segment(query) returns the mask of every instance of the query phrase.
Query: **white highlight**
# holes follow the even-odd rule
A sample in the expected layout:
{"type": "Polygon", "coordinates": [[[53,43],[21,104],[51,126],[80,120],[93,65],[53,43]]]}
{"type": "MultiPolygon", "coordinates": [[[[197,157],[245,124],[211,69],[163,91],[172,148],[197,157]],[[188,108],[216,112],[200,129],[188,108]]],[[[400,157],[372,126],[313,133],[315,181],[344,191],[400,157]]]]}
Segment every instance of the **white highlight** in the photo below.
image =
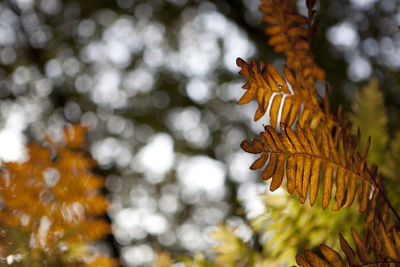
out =
{"type": "Polygon", "coordinates": [[[223,194],[223,190],[225,179],[225,172],[224,165],[220,162],[216,160],[210,158],[206,156],[196,156],[187,160],[183,160],[178,167],[178,177],[180,181],[187,190],[203,190],[207,192],[210,197],[216,194],[223,194]]]}
{"type": "Polygon", "coordinates": [[[339,49],[346,50],[351,48],[355,48],[358,45],[359,41],[359,37],[354,25],[352,23],[348,22],[343,22],[339,24],[334,26],[327,31],[327,37],[331,43],[338,47],[339,49]]]}
{"type": "Polygon", "coordinates": [[[156,135],[152,137],[147,145],[138,152],[137,158],[140,164],[144,167],[146,171],[156,174],[164,174],[171,168],[174,161],[175,157],[173,149],[174,143],[172,138],[168,134],[162,133],[156,135]]]}

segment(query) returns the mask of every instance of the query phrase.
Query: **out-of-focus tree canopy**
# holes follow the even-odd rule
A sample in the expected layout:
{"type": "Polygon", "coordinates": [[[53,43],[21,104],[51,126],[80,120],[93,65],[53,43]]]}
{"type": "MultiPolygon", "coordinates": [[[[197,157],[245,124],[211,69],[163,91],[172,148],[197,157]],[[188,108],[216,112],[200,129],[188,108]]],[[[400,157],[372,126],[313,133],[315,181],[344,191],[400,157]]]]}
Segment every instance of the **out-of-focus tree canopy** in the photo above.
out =
{"type": "MultiPolygon", "coordinates": [[[[99,166],[97,172],[107,177],[106,186],[112,203],[109,213],[114,232],[108,243],[126,266],[148,265],[153,260],[158,249],[180,253],[203,252],[214,243],[210,236],[216,225],[224,220],[237,229],[235,233],[245,241],[249,241],[251,230],[243,223],[265,210],[264,201],[256,196],[265,191],[266,187],[255,174],[247,170],[254,158],[239,150],[239,143],[246,137],[258,133],[262,128],[262,119],[258,125],[251,124],[253,107],[236,107],[235,102],[241,94],[242,81],[237,73],[236,58],[257,58],[281,68],[285,61],[266,45],[268,38],[264,33],[258,10],[259,0],[217,0],[213,1],[193,0],[125,0],[111,1],[5,0],[0,3],[0,108],[1,112],[0,155],[5,160],[22,159],[25,155],[22,144],[31,139],[41,139],[45,130],[61,138],[61,129],[67,122],[88,124],[90,149],[99,166]]],[[[317,17],[321,23],[314,42],[315,61],[325,69],[334,108],[341,104],[348,110],[359,88],[373,76],[378,77],[387,109],[389,133],[393,134],[399,127],[398,121],[400,100],[399,77],[396,73],[400,68],[400,3],[394,0],[339,0],[335,1],[321,1],[317,17]]],[[[304,2],[298,0],[299,10],[305,11],[304,2]]]]}

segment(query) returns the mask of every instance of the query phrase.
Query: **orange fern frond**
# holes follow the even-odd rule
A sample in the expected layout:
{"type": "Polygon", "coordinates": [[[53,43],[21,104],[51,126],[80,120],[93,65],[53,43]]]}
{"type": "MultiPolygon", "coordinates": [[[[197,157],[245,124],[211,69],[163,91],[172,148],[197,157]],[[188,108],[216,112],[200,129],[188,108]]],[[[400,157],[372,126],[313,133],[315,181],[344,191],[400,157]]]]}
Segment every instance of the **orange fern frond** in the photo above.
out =
{"type": "Polygon", "coordinates": [[[63,131],[63,135],[64,141],[66,145],[72,148],[77,148],[81,149],[83,148],[86,135],[87,131],[88,131],[88,127],[80,125],[69,125],[65,127],[63,131]]]}
{"type": "Polygon", "coordinates": [[[315,79],[322,81],[325,77],[324,71],[315,64],[311,50],[311,41],[317,25],[314,20],[314,1],[308,1],[309,15],[305,17],[295,12],[295,1],[263,0],[260,9],[264,14],[263,20],[270,24],[266,29],[266,33],[271,36],[269,43],[278,52],[284,52],[286,59],[286,64],[283,71],[284,77],[270,64],[267,69],[263,61],[259,70],[255,61],[248,63],[238,57],[237,64],[241,69],[240,74],[249,80],[242,88],[247,90],[237,104],[246,104],[256,97],[258,107],[253,120],[259,120],[269,109],[270,124],[275,128],[281,122],[289,126],[297,119],[303,122],[307,120],[311,121],[312,128],[316,127],[321,120],[327,121],[330,126],[338,124],[329,112],[329,102],[326,93],[323,111],[316,96],[315,79]]]}
{"type": "MultiPolygon", "coordinates": [[[[356,250],[354,250],[344,238],[340,232],[339,237],[341,247],[346,257],[349,266],[354,267],[369,265],[367,266],[392,266],[389,264],[396,264],[396,266],[400,264],[400,233],[398,229],[394,228],[388,229],[381,222],[377,232],[370,227],[366,229],[365,237],[361,238],[357,232],[352,227],[351,231],[354,242],[355,242],[356,250]]],[[[323,244],[320,247],[320,251],[324,258],[309,250],[304,250],[304,257],[297,254],[296,261],[300,266],[313,267],[326,266],[343,267],[347,265],[338,252],[323,244]]]]}
{"type": "Polygon", "coordinates": [[[319,180],[323,181],[323,209],[329,205],[334,184],[336,183],[336,200],[332,208],[336,210],[343,206],[351,206],[357,193],[359,197],[360,211],[364,212],[368,208],[367,222],[371,222],[375,217],[376,199],[383,199],[399,220],[400,218],[383,193],[380,178],[375,167],[367,163],[367,152],[363,153],[359,151],[360,135],[354,136],[351,132],[351,125],[341,113],[340,107],[336,116],[330,112],[328,94],[322,99],[318,98],[315,88],[314,79],[320,75],[315,75],[310,71],[311,65],[315,66],[310,49],[306,51],[310,56],[307,65],[294,63],[298,58],[288,59],[292,56],[296,58],[295,43],[307,42],[311,45],[310,37],[315,28],[313,20],[315,1],[307,1],[309,12],[308,18],[294,13],[294,3],[290,1],[264,0],[260,9],[265,13],[264,20],[275,25],[268,28],[267,32],[277,38],[285,39],[282,50],[287,56],[288,66],[284,66],[284,77],[271,65],[266,66],[262,61],[260,70],[254,61],[247,63],[238,57],[237,64],[241,69],[240,74],[249,80],[242,88],[247,90],[237,104],[246,104],[256,97],[258,106],[255,116],[255,121],[268,112],[270,119],[269,125],[261,136],[260,144],[243,142],[241,147],[250,153],[254,150],[253,145],[266,148],[257,151],[263,155],[252,165],[252,169],[261,168],[268,160],[268,164],[262,175],[264,181],[272,177],[271,190],[277,189],[281,184],[285,170],[288,180],[288,190],[291,194],[296,190],[300,196],[300,200],[303,204],[307,197],[308,188],[310,188],[310,204],[314,204],[318,192],[319,180]],[[300,32],[298,24],[302,24],[307,31],[307,35],[294,32],[300,32]],[[274,148],[271,143],[278,140],[285,145],[274,148]],[[313,143],[317,149],[310,150],[313,143]]]}
{"type": "Polygon", "coordinates": [[[7,229],[13,228],[21,230],[31,234],[30,245],[32,254],[34,250],[43,251],[49,257],[60,257],[65,251],[60,244],[63,243],[73,247],[78,243],[88,244],[93,241],[103,237],[111,232],[111,226],[98,216],[104,216],[108,206],[108,202],[99,189],[104,186],[104,179],[91,173],[90,169],[94,166],[94,160],[86,156],[84,149],[84,138],[87,128],[77,125],[70,125],[64,131],[64,146],[56,143],[49,137],[45,137],[50,146],[44,147],[32,144],[27,147],[29,159],[23,163],[15,162],[3,163],[0,176],[0,195],[3,205],[0,211],[0,227],[7,229]]]}
{"type": "Polygon", "coordinates": [[[241,148],[247,152],[262,155],[252,164],[251,169],[259,169],[266,165],[261,177],[265,180],[272,178],[270,190],[273,191],[280,187],[285,173],[287,178],[287,190],[291,195],[296,190],[302,203],[306,202],[308,190],[311,207],[314,205],[317,197],[320,180],[323,181],[323,194],[322,207],[326,208],[330,203],[334,181],[336,185],[335,201],[331,209],[337,210],[344,206],[351,206],[358,192],[361,212],[366,211],[368,206],[375,207],[372,203],[379,191],[375,187],[374,180],[378,179],[375,174],[371,174],[366,163],[366,153],[360,158],[356,157],[358,153],[358,144],[344,143],[339,130],[335,140],[321,124],[317,133],[313,132],[307,123],[302,126],[297,122],[295,131],[281,124],[282,134],[278,134],[272,126],[266,126],[264,132],[260,133],[260,140],[253,140],[251,144],[246,141],[242,141],[241,148]],[[373,195],[372,200],[369,195],[373,195]]]}
{"type": "MultiPolygon", "coordinates": [[[[332,114],[325,112],[320,106],[315,95],[310,95],[309,91],[304,89],[299,82],[298,75],[296,77],[286,65],[284,68],[284,77],[280,75],[278,71],[270,64],[266,68],[265,63],[261,62],[261,68],[259,70],[255,61],[248,63],[238,57],[236,62],[241,69],[240,74],[249,80],[241,87],[247,91],[239,100],[237,104],[241,105],[246,104],[256,98],[258,104],[258,108],[253,119],[257,121],[269,110],[270,125],[275,128],[282,122],[291,127],[297,119],[302,124],[306,121],[310,120],[313,129],[323,119],[333,126],[337,124],[334,120],[332,114]]],[[[326,94],[326,102],[329,103],[326,94]]]]}
{"type": "Polygon", "coordinates": [[[264,31],[270,36],[268,44],[274,47],[275,52],[283,52],[287,59],[287,63],[288,67],[304,78],[305,86],[310,92],[308,93],[313,94],[315,88],[313,84],[315,79],[321,80],[325,80],[325,72],[315,64],[311,50],[311,44],[317,24],[315,23],[314,16],[315,12],[314,10],[315,1],[308,1],[308,17],[305,17],[295,12],[296,1],[284,0],[262,0],[263,4],[258,9],[265,14],[261,19],[270,24],[264,31]]]}
{"type": "MultiPolygon", "coordinates": [[[[351,132],[351,124],[339,109],[336,116],[330,112],[328,94],[323,99],[317,94],[315,80],[324,80],[325,72],[315,64],[311,49],[312,40],[316,27],[314,15],[315,0],[306,0],[308,11],[307,17],[294,13],[296,1],[286,0],[263,0],[260,9],[264,14],[263,20],[270,24],[265,30],[270,37],[268,44],[274,47],[275,52],[283,52],[286,57],[286,64],[283,71],[284,77],[271,65],[266,66],[262,61],[259,67],[254,60],[248,63],[238,57],[237,64],[241,69],[240,74],[248,80],[242,87],[246,91],[237,104],[246,104],[256,98],[258,106],[254,119],[258,121],[266,112],[270,119],[259,136],[250,143],[244,140],[240,147],[247,152],[261,155],[249,168],[254,170],[264,168],[261,175],[264,181],[271,179],[270,190],[273,191],[281,187],[285,176],[287,181],[287,190],[291,195],[296,191],[302,204],[308,199],[312,207],[316,202],[318,191],[322,191],[322,206],[325,210],[329,206],[334,192],[333,210],[351,206],[358,195],[359,210],[366,213],[365,222],[364,239],[360,238],[353,228],[352,233],[357,249],[357,255],[340,234],[340,243],[351,266],[377,265],[386,266],[392,263],[400,266],[400,236],[398,230],[390,222],[389,208],[400,222],[400,216],[388,200],[381,182],[382,177],[378,172],[377,167],[366,162],[370,139],[367,144],[365,153],[360,151],[360,131],[355,136],[351,132]],[[369,254],[374,250],[374,256],[369,254]]],[[[304,266],[347,266],[339,254],[323,244],[321,248],[322,257],[308,250],[301,256],[296,257],[298,264],[304,266]]]]}
{"type": "MultiPolygon", "coordinates": [[[[260,119],[266,112],[269,108],[270,123],[275,128],[277,125],[281,102],[284,98],[284,104],[280,121],[284,121],[291,126],[300,112],[300,106],[304,101],[299,94],[295,94],[288,88],[294,88],[293,90],[298,91],[295,82],[293,85],[287,84],[285,80],[272,65],[268,65],[268,70],[265,66],[263,62],[261,62],[261,70],[258,69],[255,61],[247,63],[239,57],[237,60],[237,64],[241,69],[240,73],[243,77],[248,78],[248,82],[241,88],[248,90],[246,92],[237,103],[240,105],[248,103],[256,97],[258,104],[258,108],[255,114],[254,120],[260,119]]],[[[285,72],[294,83],[293,76],[288,69],[285,72]]]]}
{"type": "Polygon", "coordinates": [[[106,235],[111,233],[111,228],[109,224],[103,220],[84,220],[74,226],[70,227],[65,233],[65,237],[63,239],[64,242],[71,244],[82,242],[86,242],[89,240],[96,240],[102,238],[106,235]]]}

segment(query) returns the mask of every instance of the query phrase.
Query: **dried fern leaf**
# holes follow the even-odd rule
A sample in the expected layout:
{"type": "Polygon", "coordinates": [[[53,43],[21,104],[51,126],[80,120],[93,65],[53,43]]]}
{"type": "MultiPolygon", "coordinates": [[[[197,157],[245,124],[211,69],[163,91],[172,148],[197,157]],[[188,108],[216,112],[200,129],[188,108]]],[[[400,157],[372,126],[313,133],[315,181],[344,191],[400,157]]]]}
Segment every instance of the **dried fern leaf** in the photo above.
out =
{"type": "Polygon", "coordinates": [[[260,133],[260,140],[254,139],[250,145],[247,141],[242,141],[241,148],[248,152],[262,155],[250,166],[251,170],[260,169],[267,165],[261,175],[264,180],[272,179],[270,190],[273,191],[280,187],[285,173],[287,178],[287,191],[292,195],[296,190],[303,204],[309,191],[310,206],[314,205],[317,198],[319,187],[322,180],[322,208],[327,208],[331,202],[332,193],[335,192],[332,210],[338,210],[343,206],[351,206],[357,194],[360,205],[360,212],[368,211],[367,222],[371,222],[374,217],[379,191],[374,182],[377,178],[377,172],[372,172],[366,163],[367,151],[361,155],[357,152],[357,145],[351,142],[346,142],[345,146],[336,146],[337,140],[343,140],[345,136],[339,136],[344,133],[336,133],[334,139],[323,123],[313,131],[307,123],[303,127],[297,122],[296,130],[281,124],[282,133],[278,133],[272,126],[266,126],[264,132],[260,133]],[[340,154],[352,155],[345,157],[339,157],[340,154]]]}
{"type": "Polygon", "coordinates": [[[312,266],[329,267],[330,267],[329,263],[327,262],[311,251],[309,250],[305,250],[304,253],[304,255],[308,263],[312,266]]]}
{"type": "Polygon", "coordinates": [[[305,259],[301,256],[300,255],[296,255],[296,261],[298,265],[306,267],[312,267],[312,265],[305,259]]]}
{"type": "MultiPolygon", "coordinates": [[[[255,121],[259,120],[268,111],[268,115],[270,119],[270,124],[274,129],[281,123],[285,123],[285,125],[292,126],[298,119],[302,124],[311,118],[313,127],[317,126],[321,119],[325,118],[329,120],[334,120],[325,116],[317,101],[312,98],[310,94],[300,82],[303,79],[292,73],[286,65],[284,68],[284,77],[271,65],[266,66],[261,62],[260,69],[254,60],[249,63],[238,57],[237,64],[241,69],[240,74],[248,80],[242,87],[246,91],[236,103],[242,105],[246,104],[256,98],[258,107],[254,116],[255,121]]],[[[333,125],[336,123],[332,122],[329,124],[333,125]]]]}
{"type": "MultiPolygon", "coordinates": [[[[385,228],[381,222],[379,225],[379,232],[381,233],[383,241],[385,251],[387,256],[392,259],[396,261],[400,261],[400,250],[396,249],[395,245],[392,241],[385,229],[385,228]]],[[[393,232],[396,233],[397,233],[395,229],[393,227],[393,232]]]]}
{"type": "MultiPolygon", "coordinates": [[[[268,1],[264,1],[259,10],[265,14],[261,19],[269,24],[265,31],[270,36],[269,45],[273,46],[276,52],[283,52],[286,56],[289,68],[296,70],[301,70],[304,80],[309,84],[313,84],[314,79],[323,80],[325,75],[325,73],[319,67],[315,65],[311,51],[310,38],[312,37],[315,26],[313,24],[313,12],[309,12],[309,17],[305,17],[295,12],[295,8],[294,1],[285,1],[272,0],[268,1]]],[[[312,11],[313,7],[311,4],[309,7],[312,11]]],[[[313,95],[313,90],[309,92],[313,95]]]]}
{"type": "MultiPolygon", "coordinates": [[[[386,231],[384,224],[381,221],[378,226],[380,235],[379,235],[370,227],[366,227],[364,231],[366,231],[364,238],[361,238],[357,232],[352,227],[351,232],[356,248],[354,250],[343,237],[341,233],[339,233],[339,238],[342,251],[345,253],[349,266],[392,266],[392,264],[398,266],[400,263],[400,250],[396,243],[399,238],[399,231],[393,227],[391,232],[386,231]],[[374,255],[370,255],[372,251],[374,255]]],[[[325,245],[321,245],[320,250],[326,261],[333,266],[347,266],[338,252],[325,245]]],[[[313,267],[322,266],[320,261],[325,260],[313,252],[310,258],[310,251],[306,250],[304,252],[305,259],[300,255],[296,256],[297,262],[300,266],[311,266],[313,267]]]]}
{"type": "Polygon", "coordinates": [[[320,250],[323,255],[330,264],[335,267],[344,267],[346,266],[344,262],[339,253],[327,246],[323,244],[323,245],[320,246],[320,250]]]}
{"type": "Polygon", "coordinates": [[[368,252],[367,246],[364,243],[361,239],[357,232],[352,228],[351,231],[356,247],[357,251],[357,254],[362,263],[367,264],[372,262],[372,260],[368,252]]]}
{"type": "MultiPolygon", "coordinates": [[[[79,247],[86,246],[86,251],[92,241],[102,238],[111,232],[111,226],[99,216],[104,216],[109,203],[100,191],[104,184],[104,179],[91,173],[91,169],[94,165],[94,161],[85,154],[84,141],[87,128],[79,125],[69,125],[63,131],[63,140],[61,144],[55,142],[47,135],[48,148],[33,144],[27,147],[29,159],[24,162],[12,162],[2,163],[2,171],[0,175],[0,197],[3,201],[4,206],[0,212],[0,223],[2,227],[2,238],[8,242],[7,253],[11,255],[20,252],[11,250],[19,247],[21,241],[8,231],[15,231],[30,235],[30,249],[25,251],[21,263],[25,266],[30,266],[33,254],[46,255],[46,260],[58,258],[68,259],[68,263],[72,265],[85,262],[85,258],[89,256],[84,250],[78,252],[79,247]],[[45,232],[43,232],[43,225],[48,225],[45,232]]],[[[91,256],[92,261],[105,264],[101,266],[119,266],[118,261],[100,255],[91,256]]]]}
{"type": "MultiPolygon", "coordinates": [[[[270,63],[267,67],[261,62],[260,70],[254,60],[247,64],[243,59],[237,58],[237,64],[241,69],[240,74],[248,80],[242,88],[247,90],[237,103],[241,105],[249,103],[252,99],[256,98],[258,105],[254,118],[257,122],[268,110],[269,123],[274,129],[283,122],[290,127],[298,120],[302,126],[306,121],[311,121],[311,127],[316,128],[322,119],[327,122],[329,129],[338,124],[331,114],[321,109],[316,93],[315,80],[323,80],[325,76],[324,70],[315,65],[311,50],[311,40],[315,27],[313,17],[315,12],[313,12],[314,5],[310,4],[309,16],[305,17],[294,12],[295,8],[294,1],[285,1],[271,0],[263,2],[259,9],[265,14],[262,19],[270,24],[265,30],[267,34],[271,36],[269,43],[278,52],[284,52],[286,56],[286,63],[283,77],[270,63]]],[[[326,93],[325,98],[325,109],[329,109],[329,102],[326,93]]]]}

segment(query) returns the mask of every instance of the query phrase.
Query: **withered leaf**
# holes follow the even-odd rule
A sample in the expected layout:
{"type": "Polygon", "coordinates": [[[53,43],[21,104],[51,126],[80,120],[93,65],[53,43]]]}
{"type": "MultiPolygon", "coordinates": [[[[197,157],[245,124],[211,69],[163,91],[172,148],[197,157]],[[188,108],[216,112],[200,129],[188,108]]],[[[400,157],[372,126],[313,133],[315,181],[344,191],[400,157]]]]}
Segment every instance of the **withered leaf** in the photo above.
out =
{"type": "Polygon", "coordinates": [[[259,158],[251,165],[250,169],[254,170],[262,168],[265,164],[268,158],[268,153],[264,152],[263,152],[259,158]]]}
{"type": "Polygon", "coordinates": [[[332,266],[337,267],[346,267],[346,265],[341,257],[339,253],[327,246],[323,244],[323,245],[320,246],[320,250],[324,256],[332,266]]]}
{"type": "Polygon", "coordinates": [[[256,139],[253,139],[252,143],[250,145],[247,141],[243,141],[240,145],[241,148],[245,151],[249,153],[258,154],[264,151],[263,143],[260,141],[256,139]]]}
{"type": "Polygon", "coordinates": [[[262,179],[265,181],[272,177],[274,175],[277,163],[277,160],[278,158],[276,153],[271,153],[269,162],[267,166],[264,170],[262,174],[262,179]]]}

